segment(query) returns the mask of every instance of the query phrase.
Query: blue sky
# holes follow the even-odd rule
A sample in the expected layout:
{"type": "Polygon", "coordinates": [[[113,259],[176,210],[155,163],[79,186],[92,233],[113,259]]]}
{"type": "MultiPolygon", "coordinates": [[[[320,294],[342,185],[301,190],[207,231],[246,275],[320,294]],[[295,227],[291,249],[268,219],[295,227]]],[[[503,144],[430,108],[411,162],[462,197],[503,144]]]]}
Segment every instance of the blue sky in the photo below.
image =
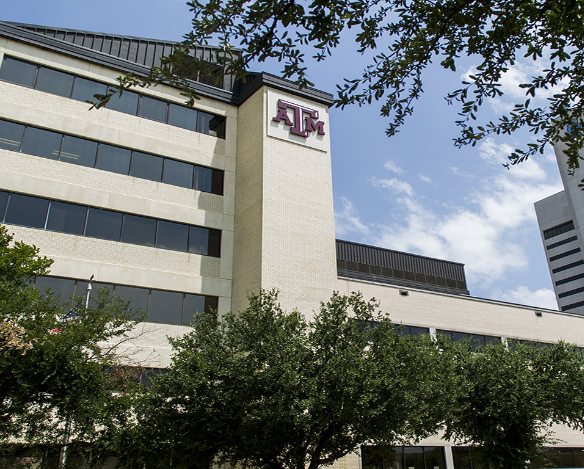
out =
{"type": "MultiPolygon", "coordinates": [[[[425,93],[399,134],[389,139],[384,133],[388,122],[379,116],[379,103],[361,108],[330,109],[336,231],[338,238],[465,263],[468,285],[472,295],[556,309],[555,301],[532,203],[562,189],[558,170],[552,150],[508,171],[501,166],[512,149],[525,146],[530,137],[527,133],[487,140],[473,148],[456,149],[452,143],[458,131],[454,124],[458,108],[446,104],[444,97],[448,91],[456,90],[462,78],[476,63],[469,58],[456,73],[432,67],[425,76],[425,93]]],[[[5,5],[0,14],[0,20],[172,40],[179,40],[190,26],[190,14],[184,0],[97,0],[21,0],[5,5]]],[[[349,37],[331,59],[319,64],[309,64],[310,77],[318,89],[334,92],[336,83],[359,75],[368,59],[353,52],[355,48],[349,37]]],[[[509,97],[487,104],[480,115],[490,120],[524,94],[517,86],[518,81],[538,71],[536,63],[520,63],[503,77],[502,85],[509,97]]],[[[278,74],[278,63],[258,64],[257,69],[278,74]]]]}

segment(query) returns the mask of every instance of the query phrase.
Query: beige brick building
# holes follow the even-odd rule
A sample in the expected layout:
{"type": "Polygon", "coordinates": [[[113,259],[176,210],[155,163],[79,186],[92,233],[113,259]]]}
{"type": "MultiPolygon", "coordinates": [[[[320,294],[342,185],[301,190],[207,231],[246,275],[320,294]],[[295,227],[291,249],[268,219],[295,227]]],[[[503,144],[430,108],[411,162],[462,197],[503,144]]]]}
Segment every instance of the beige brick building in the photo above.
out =
{"type": "MultiPolygon", "coordinates": [[[[0,219],[18,239],[37,245],[43,254],[56,260],[49,277],[40,281],[65,297],[84,293],[90,276],[147,313],[147,321],[138,326],[136,339],[127,345],[130,356],[155,368],[167,367],[171,353],[166,338],[186,331],[194,311],[212,307],[221,313],[246,307],[246,294],[262,288],[279,288],[284,308],[297,308],[309,315],[336,290],[345,293],[358,290],[381,301],[381,307],[410,334],[443,332],[456,338],[471,335],[484,343],[510,337],[547,343],[562,339],[584,347],[584,316],[472,297],[468,292],[462,264],[335,240],[328,111],[333,96],[318,90],[299,90],[293,83],[265,73],[252,73],[244,85],[228,75],[219,83],[194,76],[191,85],[200,96],[192,110],[183,106],[184,97],[168,85],[141,89],[114,98],[104,109],[90,110],[85,100],[105,91],[122,72],[145,73],[173,48],[172,42],[0,22],[0,219]]],[[[398,467],[421,469],[464,469],[464,449],[452,449],[451,444],[436,438],[414,447],[399,448],[398,467]]],[[[584,434],[559,428],[561,458],[574,458],[573,468],[584,458],[584,434]]],[[[213,63],[215,48],[202,46],[192,53],[213,63]]],[[[357,456],[345,458],[338,466],[359,469],[362,460],[357,456]]]]}

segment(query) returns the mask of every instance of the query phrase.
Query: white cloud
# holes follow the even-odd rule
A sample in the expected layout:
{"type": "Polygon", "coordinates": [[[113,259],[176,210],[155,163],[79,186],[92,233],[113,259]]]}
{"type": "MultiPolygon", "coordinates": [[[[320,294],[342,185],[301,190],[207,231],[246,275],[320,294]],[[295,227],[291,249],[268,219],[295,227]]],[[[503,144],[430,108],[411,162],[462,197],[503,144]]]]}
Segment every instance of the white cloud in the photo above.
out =
{"type": "MultiPolygon", "coordinates": [[[[416,194],[413,187],[406,181],[395,179],[371,179],[372,183],[376,188],[389,190],[387,197],[391,198],[391,217],[384,218],[395,221],[366,223],[360,220],[356,208],[350,205],[350,217],[344,211],[338,215],[343,224],[349,219],[358,221],[353,229],[358,231],[362,237],[360,241],[380,246],[464,263],[469,283],[482,289],[488,288],[514,271],[527,268],[529,260],[521,235],[521,229],[537,229],[533,203],[562,189],[560,184],[549,180],[538,162],[533,159],[508,171],[502,169],[490,177],[477,178],[473,191],[466,195],[463,201],[438,208],[426,199],[416,194]]],[[[479,149],[482,157],[489,164],[499,165],[502,157],[506,156],[510,147],[506,145],[498,145],[487,139],[479,149]]],[[[534,293],[541,306],[544,306],[545,292],[534,293]]],[[[518,297],[522,290],[515,293],[518,302],[531,303],[518,297]]],[[[451,168],[455,174],[469,176],[456,168],[451,168]]],[[[340,231],[347,233],[346,228],[341,224],[340,231]]],[[[505,298],[512,298],[512,292],[507,292],[505,298]]],[[[384,213],[378,218],[383,220],[384,213]]]]}
{"type": "Polygon", "coordinates": [[[385,169],[396,174],[403,174],[404,172],[403,168],[400,167],[395,161],[391,160],[387,160],[384,165],[385,169]]]}
{"type": "MultiPolygon", "coordinates": [[[[568,79],[565,79],[557,85],[546,89],[541,88],[536,90],[536,97],[526,96],[526,89],[519,86],[531,82],[535,76],[545,76],[544,70],[549,68],[551,62],[546,58],[546,51],[544,51],[544,57],[537,60],[526,58],[519,60],[501,75],[499,82],[500,86],[499,88],[505,95],[488,101],[492,109],[499,114],[508,112],[512,110],[516,102],[521,102],[525,99],[529,99],[540,101],[551,97],[556,94],[568,85],[568,79]]],[[[471,81],[470,76],[475,75],[478,71],[474,65],[461,75],[461,79],[467,81],[471,81]]]]}
{"type": "Polygon", "coordinates": [[[502,292],[497,290],[493,292],[493,297],[509,302],[538,307],[556,310],[558,309],[554,292],[550,289],[544,288],[532,291],[527,287],[519,284],[516,289],[502,292]]]}
{"type": "Polygon", "coordinates": [[[371,180],[374,186],[386,188],[391,189],[393,193],[404,193],[410,196],[414,195],[414,191],[411,185],[405,181],[399,180],[395,178],[389,179],[382,179],[372,178],[371,180]]]}
{"type": "Polygon", "coordinates": [[[419,173],[419,178],[423,181],[428,183],[432,183],[432,179],[428,176],[420,174],[419,173]]]}
{"type": "Polygon", "coordinates": [[[352,235],[367,236],[369,235],[369,227],[361,222],[357,210],[349,200],[344,197],[341,198],[342,209],[339,211],[335,211],[335,226],[336,236],[341,238],[352,235]]]}

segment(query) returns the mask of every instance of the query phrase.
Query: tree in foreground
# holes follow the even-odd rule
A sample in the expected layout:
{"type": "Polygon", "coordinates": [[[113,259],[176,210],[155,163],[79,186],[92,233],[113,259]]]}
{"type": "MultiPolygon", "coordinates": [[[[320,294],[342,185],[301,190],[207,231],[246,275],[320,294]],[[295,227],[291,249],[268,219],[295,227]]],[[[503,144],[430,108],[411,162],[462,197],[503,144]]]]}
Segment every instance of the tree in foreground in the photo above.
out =
{"type": "Polygon", "coordinates": [[[384,444],[415,440],[440,429],[443,405],[452,391],[441,369],[440,353],[429,338],[399,336],[387,317],[375,312],[375,303],[364,301],[359,294],[333,295],[309,323],[297,310],[286,314],[279,306],[276,293],[264,291],[251,297],[248,309],[237,314],[229,313],[219,320],[211,314],[199,313],[191,333],[172,341],[175,353],[169,373],[159,376],[147,393],[136,403],[137,423],[120,436],[121,464],[126,467],[169,467],[209,467],[214,460],[263,469],[318,469],[354,451],[365,442],[384,444]]]}
{"type": "Polygon", "coordinates": [[[188,55],[194,45],[211,41],[222,46],[218,58],[226,72],[244,76],[247,68],[255,61],[276,60],[283,63],[282,75],[304,87],[312,85],[304,61],[306,53],[320,61],[331,55],[341,42],[354,39],[357,52],[374,55],[360,77],[348,77],[338,86],[337,107],[351,104],[368,105],[374,100],[382,102],[381,114],[391,118],[386,134],[393,135],[413,111],[415,102],[423,92],[424,71],[433,61],[456,73],[461,59],[471,58],[477,65],[458,89],[447,95],[448,101],[460,105],[460,133],[455,145],[475,144],[490,134],[508,134],[525,127],[538,136],[535,142],[513,152],[509,160],[514,164],[544,150],[547,144],[560,140],[566,143],[569,168],[579,166],[578,151],[584,143],[582,128],[584,99],[584,32],[581,2],[565,0],[483,0],[479,1],[461,0],[369,0],[325,2],[320,1],[300,2],[293,0],[259,0],[244,2],[237,0],[190,0],[189,4],[194,12],[193,29],[186,35],[180,47],[147,77],[126,76],[121,87],[166,82],[181,87],[192,103],[193,92],[189,90],[186,77],[223,69],[188,55]],[[519,85],[525,92],[525,98],[517,102],[513,110],[501,116],[498,120],[475,125],[476,116],[484,102],[503,96],[501,77],[519,61],[534,62],[541,70],[519,85]],[[545,98],[545,105],[537,104],[534,98],[545,98]],[[580,130],[565,133],[567,127],[580,130]]]}
{"type": "Polygon", "coordinates": [[[468,342],[454,343],[440,340],[440,347],[454,364],[461,383],[446,426],[446,437],[473,446],[475,455],[494,469],[524,469],[528,467],[544,467],[543,454],[544,446],[555,442],[551,426],[556,422],[584,430],[584,357],[572,346],[561,342],[557,344],[539,348],[532,344],[489,344],[475,353],[468,342]]]}
{"type": "Polygon", "coordinates": [[[122,393],[112,394],[117,384],[112,373],[104,373],[104,370],[119,367],[121,358],[116,353],[115,345],[135,323],[135,317],[124,302],[102,293],[92,306],[86,309],[84,299],[78,298],[79,305],[72,310],[70,301],[64,302],[34,288],[35,277],[47,274],[52,260],[39,256],[37,247],[14,241],[4,227],[0,227],[0,444],[3,453],[39,445],[49,449],[69,444],[86,447],[98,441],[99,437],[111,427],[122,423],[127,416],[126,396],[122,393]],[[14,442],[27,443],[27,447],[13,446],[14,442]]]}

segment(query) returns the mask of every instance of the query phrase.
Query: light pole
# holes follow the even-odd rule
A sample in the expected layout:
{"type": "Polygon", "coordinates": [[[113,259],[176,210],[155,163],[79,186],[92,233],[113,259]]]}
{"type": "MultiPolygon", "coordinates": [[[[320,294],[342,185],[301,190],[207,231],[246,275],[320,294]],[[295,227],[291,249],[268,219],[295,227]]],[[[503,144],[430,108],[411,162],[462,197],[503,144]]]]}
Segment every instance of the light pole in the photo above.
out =
{"type": "MultiPolygon", "coordinates": [[[[69,438],[71,430],[71,420],[68,415],[66,421],[66,425],[65,429],[64,442],[61,448],[59,459],[59,469],[65,469],[66,464],[67,460],[68,450],[68,446],[69,438]]],[[[92,282],[94,278],[94,275],[91,275],[86,288],[85,304],[86,311],[89,307],[89,302],[90,296],[92,289],[92,282]]]]}

